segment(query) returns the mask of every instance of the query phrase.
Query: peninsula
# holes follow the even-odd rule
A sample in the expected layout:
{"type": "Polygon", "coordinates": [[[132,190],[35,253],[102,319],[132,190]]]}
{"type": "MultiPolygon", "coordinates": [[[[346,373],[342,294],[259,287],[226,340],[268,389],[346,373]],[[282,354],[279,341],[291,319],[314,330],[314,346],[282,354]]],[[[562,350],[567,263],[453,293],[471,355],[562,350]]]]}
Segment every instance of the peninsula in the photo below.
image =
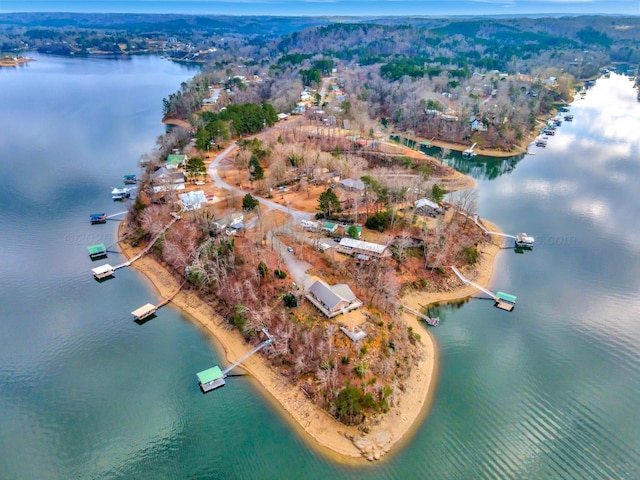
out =
{"type": "Polygon", "coordinates": [[[489,238],[475,223],[457,212],[475,210],[474,181],[418,151],[382,140],[363,146],[349,138],[349,132],[335,131],[330,139],[302,121],[275,122],[268,130],[201,157],[170,154],[162,167],[148,162],[132,212],[120,229],[122,251],[131,259],[172,212],[179,209],[182,217],[151,250],[152,254],[133,264],[150,279],[164,298],[177,289],[186,275],[187,285],[171,300],[222,346],[230,363],[259,343],[259,329],[267,327],[276,340],[266,353],[252,356],[242,365],[317,447],[338,459],[378,459],[409,435],[428,411],[437,380],[437,347],[424,322],[410,311],[424,312],[431,303],[465,298],[476,293],[449,273],[447,266],[455,263],[477,282],[487,285],[501,240],[489,238]],[[401,169],[379,165],[382,157],[403,165],[401,169]],[[359,168],[359,178],[347,176],[353,167],[359,168]],[[281,167],[275,155],[279,155],[291,166],[281,167]],[[178,168],[169,168],[166,162],[183,161],[178,168]],[[278,187],[266,187],[280,175],[278,187]],[[444,192],[449,192],[448,202],[443,202],[444,192]],[[336,297],[336,306],[326,299],[336,297]],[[295,140],[302,134],[304,145],[295,140]]]}

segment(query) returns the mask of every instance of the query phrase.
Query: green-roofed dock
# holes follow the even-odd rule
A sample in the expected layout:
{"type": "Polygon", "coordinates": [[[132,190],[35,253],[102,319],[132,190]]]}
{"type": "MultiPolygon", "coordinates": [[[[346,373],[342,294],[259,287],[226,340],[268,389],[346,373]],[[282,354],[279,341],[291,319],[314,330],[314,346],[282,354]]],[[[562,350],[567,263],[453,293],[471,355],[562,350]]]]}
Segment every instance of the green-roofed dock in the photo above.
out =
{"type": "Polygon", "coordinates": [[[205,393],[225,385],[224,376],[220,367],[216,366],[198,373],[197,374],[198,382],[204,394],[205,393]]]}
{"type": "Polygon", "coordinates": [[[105,257],[107,257],[107,249],[105,245],[103,244],[95,244],[97,245],[92,245],[87,247],[89,252],[89,255],[91,259],[97,259],[105,257]]]}
{"type": "Polygon", "coordinates": [[[452,271],[467,285],[470,285],[485,293],[491,297],[495,302],[496,307],[506,311],[512,311],[515,306],[515,304],[517,297],[508,293],[500,292],[495,293],[489,290],[466,278],[455,266],[451,266],[452,271]]]}
{"type": "Polygon", "coordinates": [[[226,383],[224,379],[232,369],[238,366],[248,358],[260,350],[273,343],[274,339],[273,336],[268,333],[268,329],[266,327],[261,330],[267,335],[267,339],[255,347],[229,366],[223,370],[222,370],[217,366],[210,368],[201,372],[197,373],[198,382],[203,393],[205,393],[223,386],[226,383]]]}

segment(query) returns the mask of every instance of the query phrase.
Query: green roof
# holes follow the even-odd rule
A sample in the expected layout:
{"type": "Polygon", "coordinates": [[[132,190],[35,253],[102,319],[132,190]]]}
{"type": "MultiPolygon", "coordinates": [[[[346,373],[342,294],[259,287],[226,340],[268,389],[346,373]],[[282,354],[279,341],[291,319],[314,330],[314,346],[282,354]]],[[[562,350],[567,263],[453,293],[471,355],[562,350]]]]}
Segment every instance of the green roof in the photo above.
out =
{"type": "Polygon", "coordinates": [[[517,296],[511,295],[500,291],[496,293],[496,295],[499,299],[504,300],[508,302],[513,303],[515,304],[517,296]]]}
{"type": "Polygon", "coordinates": [[[211,368],[204,371],[198,373],[197,375],[199,383],[204,384],[211,382],[223,377],[222,371],[221,371],[220,367],[216,366],[211,368]]]}
{"type": "Polygon", "coordinates": [[[107,249],[105,245],[103,244],[96,244],[98,245],[94,245],[87,247],[90,255],[100,254],[101,253],[105,253],[107,249]]]}
{"type": "Polygon", "coordinates": [[[177,166],[184,163],[186,159],[186,155],[175,154],[171,154],[167,156],[167,158],[166,163],[169,164],[177,166]]]}

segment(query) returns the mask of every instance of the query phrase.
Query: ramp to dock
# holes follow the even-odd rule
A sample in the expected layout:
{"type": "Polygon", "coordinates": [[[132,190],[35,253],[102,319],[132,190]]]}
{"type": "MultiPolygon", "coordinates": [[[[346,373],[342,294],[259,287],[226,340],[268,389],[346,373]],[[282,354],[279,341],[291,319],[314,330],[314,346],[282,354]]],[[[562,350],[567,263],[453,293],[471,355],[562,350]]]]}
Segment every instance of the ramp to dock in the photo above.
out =
{"type": "Polygon", "coordinates": [[[493,292],[466,278],[454,265],[450,267],[457,276],[461,279],[464,284],[470,285],[485,293],[495,300],[498,301],[498,296],[493,292]]]}
{"type": "Polygon", "coordinates": [[[128,260],[128,261],[113,267],[114,271],[121,268],[129,266],[149,252],[159,238],[177,221],[181,218],[179,217],[174,217],[163,229],[162,231],[158,233],[154,239],[139,253],[135,256],[128,260]]]}
{"type": "Polygon", "coordinates": [[[413,314],[417,316],[419,318],[423,320],[428,324],[432,326],[437,326],[439,323],[439,318],[435,317],[430,317],[410,307],[401,304],[400,306],[403,310],[413,314]]]}
{"type": "Polygon", "coordinates": [[[459,210],[458,212],[462,215],[466,217],[471,219],[484,233],[491,235],[496,235],[508,238],[516,239],[516,236],[499,232],[490,231],[481,223],[477,214],[471,214],[465,211],[459,210]]]}

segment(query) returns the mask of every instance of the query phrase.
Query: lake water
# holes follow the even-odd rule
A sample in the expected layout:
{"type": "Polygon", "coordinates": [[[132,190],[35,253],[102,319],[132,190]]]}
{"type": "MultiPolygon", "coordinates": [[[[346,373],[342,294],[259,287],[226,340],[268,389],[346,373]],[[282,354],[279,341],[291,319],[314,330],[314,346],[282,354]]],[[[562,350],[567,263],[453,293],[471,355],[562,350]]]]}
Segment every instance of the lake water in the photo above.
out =
{"type": "MultiPolygon", "coordinates": [[[[635,405],[640,391],[640,227],[640,144],[640,106],[628,80],[617,75],[599,81],[584,99],[573,104],[574,122],[565,122],[547,147],[504,168],[503,161],[480,161],[471,171],[479,180],[479,213],[510,233],[525,231],[537,238],[535,249],[519,255],[507,247],[498,257],[492,288],[518,295],[517,307],[511,314],[492,308],[492,302],[475,298],[461,305],[439,307],[442,324],[433,330],[441,346],[441,374],[432,413],[408,444],[381,463],[355,468],[331,463],[310,448],[247,378],[233,378],[224,389],[202,396],[197,387],[194,373],[220,362],[208,339],[173,308],[165,306],[154,319],[140,326],[131,321],[130,311],[158,297],[145,279],[131,269],[118,270],[116,278],[99,284],[92,279],[89,269],[104,262],[90,262],[86,245],[113,242],[116,222],[90,227],[89,213],[122,211],[122,205],[110,201],[110,189],[121,184],[122,174],[135,173],[138,156],[150,150],[163,128],[160,123],[162,100],[195,72],[154,57],[140,57],[127,61],[36,56],[38,60],[20,69],[0,69],[0,159],[3,169],[0,224],[0,477],[4,479],[91,478],[238,478],[639,478],[640,418],[635,405]]],[[[120,255],[110,252],[108,263],[118,263],[120,255]]]]}

